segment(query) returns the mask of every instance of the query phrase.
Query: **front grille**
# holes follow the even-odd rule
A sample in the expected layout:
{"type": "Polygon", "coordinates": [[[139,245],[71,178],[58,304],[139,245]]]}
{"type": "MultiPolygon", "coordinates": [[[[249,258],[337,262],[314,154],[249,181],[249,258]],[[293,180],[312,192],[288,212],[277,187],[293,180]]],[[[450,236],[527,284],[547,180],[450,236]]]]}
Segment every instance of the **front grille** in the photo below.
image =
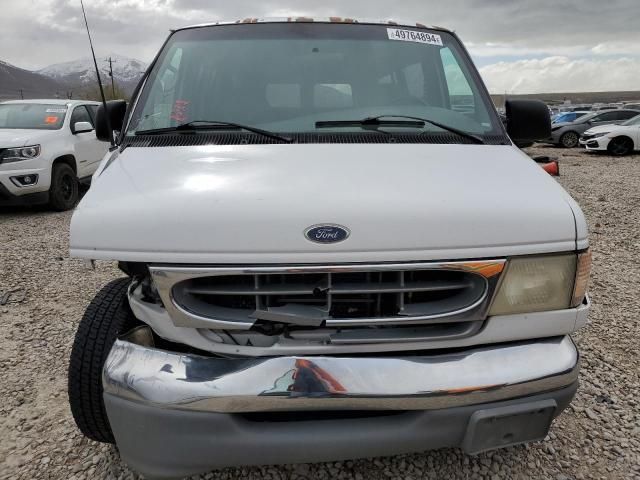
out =
{"type": "Polygon", "coordinates": [[[461,271],[418,270],[410,271],[287,274],[269,274],[216,276],[192,279],[180,283],[173,288],[174,297],[181,306],[201,316],[224,320],[255,320],[298,325],[323,326],[349,325],[355,323],[376,323],[381,319],[388,323],[394,319],[402,322],[411,317],[428,318],[438,318],[468,309],[482,299],[486,293],[486,280],[478,275],[461,271]]]}
{"type": "MultiPolygon", "coordinates": [[[[406,334],[420,336],[435,331],[444,334],[443,326],[455,330],[484,319],[504,260],[463,263],[317,267],[211,268],[149,267],[164,304],[176,325],[224,330],[242,330],[259,329],[263,331],[282,326],[288,329],[342,329],[343,340],[348,342],[351,328],[398,325],[424,325],[406,334]]],[[[379,331],[373,336],[384,337],[387,333],[379,331]]]]}

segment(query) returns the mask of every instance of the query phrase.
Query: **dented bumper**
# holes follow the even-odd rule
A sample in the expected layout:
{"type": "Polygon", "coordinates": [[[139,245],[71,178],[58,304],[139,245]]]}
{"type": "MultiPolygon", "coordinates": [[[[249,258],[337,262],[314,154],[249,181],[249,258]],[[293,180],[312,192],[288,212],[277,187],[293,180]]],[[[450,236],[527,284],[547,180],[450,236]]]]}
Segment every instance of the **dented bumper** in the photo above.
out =
{"type": "Polygon", "coordinates": [[[122,338],[116,342],[106,361],[103,377],[104,393],[143,404],[171,409],[223,413],[311,410],[424,410],[464,406],[525,396],[566,387],[577,381],[579,356],[570,336],[558,338],[480,347],[454,353],[396,357],[282,357],[229,359],[175,353],[144,346],[122,338]]]}
{"type": "Polygon", "coordinates": [[[123,460],[149,478],[175,478],[230,466],[329,461],[412,452],[443,447],[459,447],[470,453],[544,439],[552,421],[569,403],[577,390],[578,354],[569,336],[526,343],[498,345],[443,355],[368,358],[364,357],[298,357],[227,359],[170,353],[122,339],[117,342],[108,357],[103,376],[105,407],[123,460]]]}

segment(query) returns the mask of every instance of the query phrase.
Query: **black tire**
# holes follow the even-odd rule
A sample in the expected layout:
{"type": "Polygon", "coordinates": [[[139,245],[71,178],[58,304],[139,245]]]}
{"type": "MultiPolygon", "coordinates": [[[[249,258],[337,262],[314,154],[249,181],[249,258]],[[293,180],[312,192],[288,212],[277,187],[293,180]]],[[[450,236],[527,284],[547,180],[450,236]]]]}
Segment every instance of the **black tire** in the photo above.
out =
{"type": "Polygon", "coordinates": [[[57,211],[65,211],[74,207],[78,201],[79,191],[78,180],[74,171],[69,165],[63,163],[54,165],[52,171],[51,185],[49,192],[49,201],[51,208],[57,211]]]}
{"type": "Polygon", "coordinates": [[[609,153],[614,156],[624,156],[630,154],[633,150],[633,141],[627,137],[622,136],[611,139],[607,147],[609,153]]]}
{"type": "Polygon", "coordinates": [[[127,299],[127,289],[131,282],[130,278],[120,278],[109,283],[99,291],[87,308],[79,324],[71,352],[68,376],[68,395],[72,414],[78,428],[86,437],[99,442],[114,443],[114,438],[110,427],[103,400],[102,371],[106,358],[118,335],[127,331],[136,326],[137,322],[130,309],[127,299]]]}
{"type": "Polygon", "coordinates": [[[572,131],[568,131],[563,134],[560,138],[560,145],[566,148],[576,148],[579,144],[579,136],[576,132],[572,131]]]}

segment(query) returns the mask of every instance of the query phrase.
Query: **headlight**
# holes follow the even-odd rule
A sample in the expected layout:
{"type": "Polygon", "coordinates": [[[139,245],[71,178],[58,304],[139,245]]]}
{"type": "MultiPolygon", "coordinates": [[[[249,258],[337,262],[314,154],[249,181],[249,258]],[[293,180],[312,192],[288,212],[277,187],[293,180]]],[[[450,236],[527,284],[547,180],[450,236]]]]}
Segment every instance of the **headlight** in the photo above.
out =
{"type": "Polygon", "coordinates": [[[490,315],[501,315],[565,309],[578,305],[585,297],[590,268],[590,252],[577,254],[569,254],[516,258],[509,260],[505,273],[491,308],[490,315]]]}
{"type": "Polygon", "coordinates": [[[0,163],[8,163],[31,159],[39,156],[41,151],[40,145],[35,145],[31,146],[15,148],[10,148],[6,149],[0,153],[0,163]]]}
{"type": "Polygon", "coordinates": [[[611,132],[599,132],[594,134],[593,135],[594,138],[602,137],[609,134],[611,132]]]}

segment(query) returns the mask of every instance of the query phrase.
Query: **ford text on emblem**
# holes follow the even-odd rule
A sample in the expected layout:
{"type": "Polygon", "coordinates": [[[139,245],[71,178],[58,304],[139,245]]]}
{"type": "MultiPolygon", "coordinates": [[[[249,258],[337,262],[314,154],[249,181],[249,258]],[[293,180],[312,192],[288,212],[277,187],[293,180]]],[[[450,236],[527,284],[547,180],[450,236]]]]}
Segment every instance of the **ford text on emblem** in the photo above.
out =
{"type": "Polygon", "coordinates": [[[310,227],[305,231],[305,235],[308,240],[318,243],[337,243],[346,240],[350,234],[349,230],[343,227],[336,225],[315,225],[310,227]]]}

